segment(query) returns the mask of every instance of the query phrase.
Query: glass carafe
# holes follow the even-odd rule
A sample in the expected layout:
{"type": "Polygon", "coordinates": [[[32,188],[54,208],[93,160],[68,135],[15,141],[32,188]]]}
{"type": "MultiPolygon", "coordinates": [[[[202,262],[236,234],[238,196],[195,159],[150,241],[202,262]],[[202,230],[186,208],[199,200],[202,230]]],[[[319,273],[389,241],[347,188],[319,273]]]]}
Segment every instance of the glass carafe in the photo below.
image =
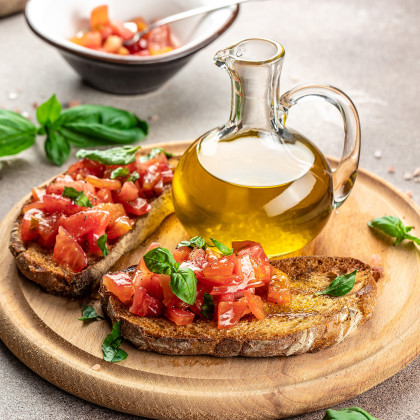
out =
{"type": "Polygon", "coordinates": [[[328,85],[305,85],[297,87],[280,96],[279,81],[285,51],[279,43],[264,39],[247,39],[217,53],[214,58],[215,64],[226,70],[231,79],[232,97],[230,118],[227,123],[204,134],[189,147],[182,157],[175,172],[173,183],[173,195],[176,214],[182,224],[191,236],[199,235],[208,240],[214,238],[228,245],[234,240],[250,240],[260,242],[267,254],[272,257],[292,252],[303,247],[318,235],[326,223],[333,209],[339,207],[347,197],[353,186],[357,171],[360,147],[360,123],[354,103],[341,91],[328,85]],[[301,101],[316,98],[329,102],[340,111],[344,122],[344,146],[342,158],[335,170],[331,169],[326,159],[317,147],[302,135],[286,126],[288,109],[301,101]]]}

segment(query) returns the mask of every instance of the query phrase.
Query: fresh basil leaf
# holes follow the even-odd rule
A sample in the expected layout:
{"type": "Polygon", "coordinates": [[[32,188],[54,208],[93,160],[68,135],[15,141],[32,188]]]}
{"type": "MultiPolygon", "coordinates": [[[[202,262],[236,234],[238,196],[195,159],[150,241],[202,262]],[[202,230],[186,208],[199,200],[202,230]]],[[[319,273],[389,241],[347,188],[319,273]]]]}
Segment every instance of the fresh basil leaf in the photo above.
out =
{"type": "Polygon", "coordinates": [[[89,150],[81,149],[76,153],[76,157],[83,158],[88,158],[97,162],[109,165],[127,165],[135,161],[135,155],[136,151],[141,147],[139,146],[123,146],[102,150],[89,150]]]}
{"type": "Polygon", "coordinates": [[[122,340],[121,335],[121,321],[119,321],[115,323],[114,322],[111,333],[105,338],[102,347],[104,361],[114,362],[118,362],[127,358],[127,353],[119,348],[121,344],[122,340]]]}
{"type": "Polygon", "coordinates": [[[80,105],[75,107],[67,109],[62,112],[57,124],[61,127],[61,131],[68,141],[79,147],[89,147],[116,143],[123,144],[131,143],[142,140],[148,133],[148,126],[147,122],[141,120],[134,114],[126,111],[111,107],[98,105],[80,105]]]}
{"type": "Polygon", "coordinates": [[[209,239],[213,242],[214,246],[218,248],[222,253],[223,254],[228,256],[233,254],[233,250],[229,248],[220,242],[212,238],[209,239]]]}
{"type": "Polygon", "coordinates": [[[351,407],[349,408],[345,408],[337,411],[332,409],[328,409],[325,414],[322,420],[379,420],[368,413],[362,409],[358,407],[351,407]]]}
{"type": "Polygon", "coordinates": [[[62,137],[60,133],[47,129],[47,138],[44,144],[44,148],[48,159],[56,165],[60,166],[69,159],[70,151],[70,146],[66,139],[62,137]]]}
{"type": "Polygon", "coordinates": [[[213,296],[206,292],[204,294],[204,301],[201,309],[201,313],[208,319],[212,319],[214,312],[214,303],[213,296]]]}
{"type": "Polygon", "coordinates": [[[197,280],[193,271],[189,268],[184,267],[180,267],[177,271],[171,274],[171,278],[170,285],[173,293],[180,299],[190,305],[193,305],[195,301],[197,292],[197,280]]]}
{"type": "Polygon", "coordinates": [[[139,176],[138,172],[134,171],[135,172],[132,172],[130,176],[127,179],[127,181],[135,182],[140,178],[140,174],[139,176]]]}
{"type": "Polygon", "coordinates": [[[61,104],[57,99],[55,93],[51,98],[44,103],[39,106],[36,111],[36,116],[38,121],[40,125],[44,127],[48,126],[50,127],[59,119],[62,108],[61,104]]]}
{"type": "Polygon", "coordinates": [[[30,121],[19,114],[14,112],[0,109],[0,156],[8,156],[17,154],[30,147],[34,144],[37,130],[36,126],[30,122],[30,121]]]}
{"type": "Polygon", "coordinates": [[[335,278],[327,288],[322,291],[316,292],[315,295],[326,295],[326,294],[338,297],[339,296],[343,296],[350,292],[353,288],[355,284],[357,269],[351,273],[337,277],[335,278]]]}
{"type": "Polygon", "coordinates": [[[81,317],[77,319],[83,321],[97,319],[103,320],[104,319],[103,317],[98,315],[95,310],[93,306],[89,305],[85,305],[82,311],[82,317],[81,317]]]}
{"type": "Polygon", "coordinates": [[[402,242],[404,239],[410,240],[420,245],[420,239],[407,233],[414,228],[411,226],[406,227],[400,219],[394,216],[383,216],[385,217],[375,218],[368,222],[368,226],[379,230],[392,237],[397,238],[393,245],[395,246],[402,242]]]}
{"type": "Polygon", "coordinates": [[[100,236],[97,241],[97,244],[103,255],[105,258],[108,254],[109,256],[109,251],[107,247],[107,235],[105,234],[101,236],[100,236]]]}
{"type": "Polygon", "coordinates": [[[175,260],[173,256],[168,249],[160,247],[151,250],[146,253],[143,258],[144,261],[148,270],[158,274],[163,274],[170,275],[178,270],[179,264],[175,260]]]}
{"type": "Polygon", "coordinates": [[[205,239],[200,236],[196,236],[186,241],[181,241],[177,246],[177,248],[184,246],[190,247],[193,248],[195,247],[205,249],[207,246],[205,239]]]}
{"type": "Polygon", "coordinates": [[[145,156],[141,156],[140,159],[141,162],[144,162],[150,159],[152,159],[156,157],[158,155],[163,152],[167,158],[173,157],[173,154],[169,152],[166,152],[163,148],[159,147],[156,148],[153,148],[149,154],[145,156]]]}
{"type": "Polygon", "coordinates": [[[114,179],[118,177],[123,177],[127,176],[130,172],[128,168],[126,167],[119,167],[112,171],[110,177],[112,179],[114,179]]]}
{"type": "Polygon", "coordinates": [[[82,207],[92,207],[92,205],[88,198],[83,191],[79,191],[72,187],[69,187],[65,186],[62,195],[63,197],[67,197],[71,199],[74,203],[75,204],[82,207]]]}

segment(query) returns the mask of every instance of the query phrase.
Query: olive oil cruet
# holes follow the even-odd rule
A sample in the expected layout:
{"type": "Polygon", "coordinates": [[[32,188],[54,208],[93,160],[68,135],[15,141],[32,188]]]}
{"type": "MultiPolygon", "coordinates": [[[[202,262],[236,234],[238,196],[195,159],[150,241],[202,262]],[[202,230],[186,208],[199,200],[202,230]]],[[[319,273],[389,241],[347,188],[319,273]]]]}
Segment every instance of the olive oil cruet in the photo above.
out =
{"type": "Polygon", "coordinates": [[[261,243],[266,253],[271,257],[293,252],[303,247],[318,235],[326,223],[333,209],[339,207],[345,200],[353,187],[357,172],[360,148],[360,124],[356,108],[348,96],[335,87],[315,84],[299,86],[280,96],[280,75],[285,51],[279,43],[265,39],[247,39],[217,53],[214,58],[215,64],[226,70],[231,79],[232,95],[230,119],[227,123],[204,134],[191,145],[182,157],[175,172],[173,183],[173,195],[176,214],[182,224],[191,236],[199,235],[208,240],[214,238],[228,245],[234,240],[253,240],[261,243]],[[344,147],[342,157],[337,167],[333,171],[319,149],[305,137],[285,125],[288,109],[301,101],[312,98],[324,100],[335,106],[341,114],[344,122],[344,147]]]}

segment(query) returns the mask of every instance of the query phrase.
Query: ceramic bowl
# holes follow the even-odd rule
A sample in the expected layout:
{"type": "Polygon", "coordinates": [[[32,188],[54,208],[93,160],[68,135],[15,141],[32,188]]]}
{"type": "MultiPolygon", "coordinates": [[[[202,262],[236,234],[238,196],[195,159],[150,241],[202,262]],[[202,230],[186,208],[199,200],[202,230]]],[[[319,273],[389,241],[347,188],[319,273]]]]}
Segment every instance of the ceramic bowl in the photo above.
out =
{"type": "Polygon", "coordinates": [[[25,16],[30,29],[44,41],[55,47],[68,63],[87,83],[100,90],[116,94],[137,94],[150,92],[159,88],[187,63],[195,53],[211,43],[231,26],[239,13],[239,6],[233,6],[171,24],[172,33],[179,43],[180,47],[168,53],[147,57],[115,55],[88,49],[70,42],[69,38],[89,27],[89,18],[92,8],[102,4],[108,4],[110,17],[127,22],[131,18],[142,16],[148,21],[211,3],[211,0],[144,0],[62,0],[29,0],[25,9],[25,16]]]}

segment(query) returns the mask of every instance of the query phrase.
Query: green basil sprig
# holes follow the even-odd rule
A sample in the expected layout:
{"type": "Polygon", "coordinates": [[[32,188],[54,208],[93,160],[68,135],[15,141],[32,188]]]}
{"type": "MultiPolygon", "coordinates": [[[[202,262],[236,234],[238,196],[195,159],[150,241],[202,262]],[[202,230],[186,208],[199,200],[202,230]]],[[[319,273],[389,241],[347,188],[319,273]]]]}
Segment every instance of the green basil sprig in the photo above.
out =
{"type": "Polygon", "coordinates": [[[324,415],[323,420],[379,420],[368,413],[364,410],[358,407],[351,407],[349,408],[345,408],[337,411],[337,410],[330,409],[326,410],[325,417],[324,415]]]}
{"type": "Polygon", "coordinates": [[[350,292],[353,288],[355,284],[357,270],[356,270],[348,274],[336,277],[328,287],[322,291],[315,292],[315,295],[330,295],[338,297],[343,296],[350,292]]]}
{"type": "Polygon", "coordinates": [[[233,250],[220,242],[212,238],[209,239],[213,242],[214,246],[218,248],[224,255],[228,256],[233,254],[233,250]]]}
{"type": "Polygon", "coordinates": [[[205,318],[210,319],[212,319],[214,313],[214,309],[215,307],[213,297],[209,293],[205,292],[204,295],[204,301],[201,310],[201,314],[203,314],[205,318]]]}
{"type": "Polygon", "coordinates": [[[103,317],[97,314],[93,306],[89,305],[85,305],[82,311],[82,317],[81,317],[77,319],[83,321],[97,319],[101,320],[105,319],[103,317]]]}
{"type": "Polygon", "coordinates": [[[200,236],[196,236],[186,241],[181,241],[177,246],[177,248],[184,246],[186,246],[192,248],[196,247],[198,248],[205,249],[207,246],[205,239],[200,236]]]}
{"type": "Polygon", "coordinates": [[[62,195],[64,197],[70,198],[76,205],[84,207],[92,207],[92,205],[90,201],[83,191],[79,191],[72,187],[69,187],[65,186],[62,195]]]}
{"type": "Polygon", "coordinates": [[[140,176],[137,171],[133,171],[135,172],[132,172],[130,176],[128,177],[126,181],[129,182],[127,181],[136,182],[140,177],[140,176]]]}
{"type": "Polygon", "coordinates": [[[76,157],[83,158],[87,158],[98,162],[103,164],[110,165],[127,165],[135,161],[135,155],[137,150],[140,149],[140,146],[124,146],[120,147],[117,147],[104,150],[89,150],[81,149],[76,153],[76,157]]]}
{"type": "Polygon", "coordinates": [[[148,133],[148,124],[130,112],[107,106],[97,105],[81,105],[64,110],[54,94],[52,97],[38,107],[36,113],[37,120],[40,126],[38,127],[19,114],[11,111],[0,110],[0,156],[8,156],[17,154],[34,145],[37,134],[46,136],[44,147],[46,155],[50,161],[59,166],[63,164],[69,157],[72,145],[79,147],[90,147],[114,144],[129,144],[144,139],[148,133]]]}
{"type": "Polygon", "coordinates": [[[375,218],[368,222],[368,226],[379,230],[392,237],[397,238],[393,245],[395,246],[399,244],[404,240],[411,240],[420,246],[420,238],[413,236],[408,233],[414,228],[411,226],[406,227],[398,217],[392,216],[383,216],[385,217],[375,218]]]}
{"type": "Polygon", "coordinates": [[[120,349],[120,346],[122,342],[121,333],[121,321],[119,321],[115,323],[114,322],[111,333],[105,338],[102,346],[103,356],[103,360],[111,362],[118,362],[126,359],[128,355],[124,350],[120,349]]]}
{"type": "Polygon", "coordinates": [[[112,179],[114,179],[118,177],[124,177],[128,175],[130,171],[129,171],[128,167],[119,167],[112,171],[110,177],[112,179]]]}
{"type": "Polygon", "coordinates": [[[109,256],[109,251],[107,247],[107,236],[108,235],[104,234],[98,238],[97,243],[97,244],[103,255],[105,258],[108,254],[109,256]]]}
{"type": "Polygon", "coordinates": [[[171,277],[170,285],[173,292],[178,298],[192,306],[195,301],[197,293],[197,280],[194,273],[190,268],[180,267],[168,249],[159,247],[151,250],[146,253],[143,258],[147,268],[151,271],[158,274],[165,274],[171,277]]]}

